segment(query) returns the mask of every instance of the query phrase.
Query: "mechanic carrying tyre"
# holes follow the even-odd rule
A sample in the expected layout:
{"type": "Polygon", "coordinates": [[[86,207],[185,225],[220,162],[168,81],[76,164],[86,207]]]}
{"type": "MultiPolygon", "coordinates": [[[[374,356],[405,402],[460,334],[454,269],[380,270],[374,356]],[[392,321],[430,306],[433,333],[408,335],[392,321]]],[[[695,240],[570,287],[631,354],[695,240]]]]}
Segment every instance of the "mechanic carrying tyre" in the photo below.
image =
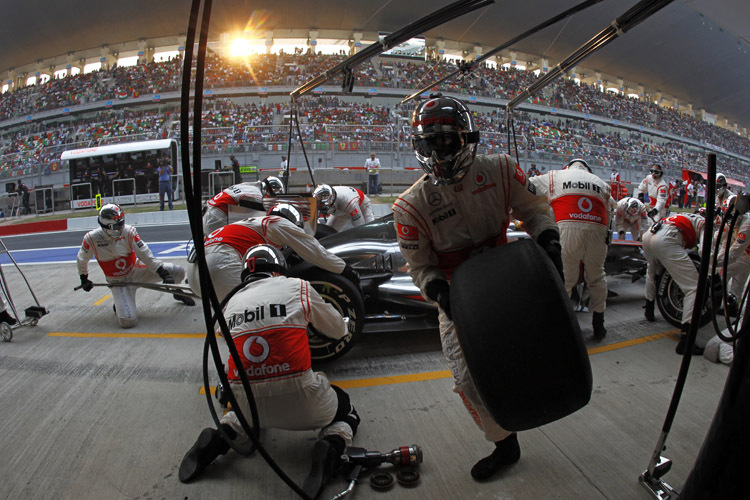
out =
{"type": "MultiPolygon", "coordinates": [[[[704,234],[705,220],[701,214],[681,214],[673,215],[656,223],[643,235],[643,250],[648,262],[645,293],[646,297],[645,316],[648,321],[655,321],[654,306],[657,293],[657,277],[665,268],[683,292],[682,322],[680,340],[676,348],[677,354],[683,354],[694,306],[698,280],[698,272],[687,250],[702,242],[704,234]]],[[[702,354],[703,350],[696,345],[693,351],[694,355],[702,354]]]]}
{"type": "Polygon", "coordinates": [[[453,374],[454,389],[487,439],[496,445],[492,454],[476,463],[470,473],[477,480],[488,479],[500,469],[520,460],[520,449],[516,434],[504,429],[491,417],[470,376],[451,316],[450,299],[450,276],[461,262],[484,250],[508,243],[506,234],[512,209],[514,218],[522,220],[525,228],[547,252],[562,277],[562,263],[558,229],[550,214],[550,208],[544,197],[538,196],[523,172],[508,155],[476,155],[479,133],[468,108],[459,100],[438,94],[418,105],[412,116],[412,139],[417,159],[426,173],[396,200],[393,209],[400,248],[410,267],[409,272],[424,297],[438,304],[442,348],[453,374]]]}

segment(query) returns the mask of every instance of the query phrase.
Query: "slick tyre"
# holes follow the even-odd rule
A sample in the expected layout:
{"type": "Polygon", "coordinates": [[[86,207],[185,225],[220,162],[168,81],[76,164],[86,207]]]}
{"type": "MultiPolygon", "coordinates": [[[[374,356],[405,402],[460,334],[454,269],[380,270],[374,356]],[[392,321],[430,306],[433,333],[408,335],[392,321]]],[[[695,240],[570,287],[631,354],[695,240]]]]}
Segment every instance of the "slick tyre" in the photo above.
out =
{"type": "Polygon", "coordinates": [[[458,338],[466,364],[479,394],[491,415],[505,430],[520,431],[541,426],[577,411],[588,403],[592,389],[592,372],[579,325],[559,275],[552,262],[539,245],[530,240],[519,240],[481,253],[462,263],[454,273],[450,288],[450,302],[458,338]],[[510,284],[520,284],[512,289],[510,284]],[[544,314],[539,313],[543,304],[544,314]]]}
{"type": "MultiPolygon", "coordinates": [[[[667,322],[680,329],[682,323],[683,300],[684,294],[670,274],[665,270],[657,281],[657,289],[656,304],[662,316],[667,322]]],[[[706,295],[701,311],[700,326],[704,326],[711,322],[713,315],[717,309],[711,307],[709,294],[706,295]]],[[[696,268],[700,267],[699,257],[691,255],[696,268]]],[[[720,295],[715,294],[720,303],[720,295]]]]}
{"type": "Polygon", "coordinates": [[[337,340],[317,335],[310,335],[309,342],[312,359],[316,361],[329,361],[339,358],[348,352],[356,340],[360,336],[364,326],[365,314],[364,302],[360,290],[351,282],[340,275],[332,273],[317,268],[313,268],[294,275],[310,282],[315,290],[344,317],[349,317],[349,333],[341,339],[337,340]]]}

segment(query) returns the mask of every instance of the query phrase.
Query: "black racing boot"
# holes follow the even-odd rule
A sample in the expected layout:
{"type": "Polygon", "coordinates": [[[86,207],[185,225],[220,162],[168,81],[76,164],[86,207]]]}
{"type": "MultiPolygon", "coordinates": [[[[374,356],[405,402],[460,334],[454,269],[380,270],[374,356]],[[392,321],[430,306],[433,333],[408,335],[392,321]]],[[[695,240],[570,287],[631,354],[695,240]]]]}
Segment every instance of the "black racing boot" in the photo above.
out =
{"type": "MultiPolygon", "coordinates": [[[[184,457],[180,465],[178,476],[181,482],[186,483],[194,479],[209,465],[219,456],[227,453],[230,448],[229,444],[223,440],[218,430],[214,428],[205,428],[200,434],[197,441],[184,457]]],[[[234,439],[237,436],[233,429],[226,424],[221,425],[230,438],[234,439]]]]}
{"type": "Polygon", "coordinates": [[[314,499],[318,497],[325,486],[333,476],[341,461],[341,457],[345,449],[345,441],[341,436],[335,435],[329,435],[321,439],[317,440],[313,448],[311,469],[303,485],[303,489],[306,494],[314,499]]]}
{"type": "Polygon", "coordinates": [[[174,299],[183,303],[188,306],[193,306],[195,305],[195,301],[190,297],[185,296],[177,294],[173,294],[174,299]]]}
{"type": "Polygon", "coordinates": [[[518,442],[516,433],[513,433],[505,439],[495,443],[496,447],[492,454],[478,461],[471,469],[471,476],[477,480],[484,480],[488,479],[503,467],[517,462],[520,458],[520,448],[518,442]]]}
{"type": "Polygon", "coordinates": [[[644,305],[645,310],[644,314],[647,321],[651,322],[655,322],[654,307],[654,302],[652,299],[651,301],[647,300],[645,306],[644,305]]]}
{"type": "Polygon", "coordinates": [[[0,314],[0,321],[9,325],[15,325],[18,321],[10,315],[7,311],[8,310],[3,310],[0,314]]]}
{"type": "MultiPolygon", "coordinates": [[[[682,330],[679,341],[675,349],[675,352],[680,355],[683,355],[685,351],[685,347],[687,340],[687,333],[690,327],[690,323],[684,323],[682,326],[682,330]]],[[[692,355],[703,355],[704,349],[694,345],[692,355]]]]}
{"type": "Polygon", "coordinates": [[[606,329],[604,326],[604,319],[603,312],[594,312],[592,325],[595,339],[599,340],[603,339],[606,334],[606,329]]]}

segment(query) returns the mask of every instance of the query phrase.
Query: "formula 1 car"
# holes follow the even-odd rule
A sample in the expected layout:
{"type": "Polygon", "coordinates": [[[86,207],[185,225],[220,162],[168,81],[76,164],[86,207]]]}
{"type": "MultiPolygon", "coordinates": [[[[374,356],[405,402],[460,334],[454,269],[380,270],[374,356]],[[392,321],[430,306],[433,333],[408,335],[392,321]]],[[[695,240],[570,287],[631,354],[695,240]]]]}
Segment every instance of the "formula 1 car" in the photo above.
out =
{"type": "MultiPolygon", "coordinates": [[[[321,244],[356,269],[362,279],[360,289],[339,275],[326,272],[305,263],[298,263],[292,267],[291,274],[309,280],[319,293],[343,315],[350,318],[349,334],[339,341],[312,334],[309,340],[313,359],[319,361],[335,359],[345,355],[361,333],[438,330],[437,307],[424,299],[408,273],[407,264],[399,249],[392,213],[365,225],[324,236],[320,230],[331,229],[320,225],[316,234],[321,244]]],[[[645,277],[647,265],[640,243],[630,240],[614,240],[609,246],[604,270],[608,276],[629,275],[633,281],[645,277]]],[[[664,272],[658,277],[656,304],[665,320],[675,326],[680,327],[683,294],[668,272],[664,272]]],[[[518,230],[511,224],[508,231],[508,241],[529,237],[526,232],[518,230]]],[[[706,303],[703,308],[702,325],[710,321],[713,309],[706,303]]],[[[697,253],[691,255],[698,266],[699,260],[697,253]]]]}

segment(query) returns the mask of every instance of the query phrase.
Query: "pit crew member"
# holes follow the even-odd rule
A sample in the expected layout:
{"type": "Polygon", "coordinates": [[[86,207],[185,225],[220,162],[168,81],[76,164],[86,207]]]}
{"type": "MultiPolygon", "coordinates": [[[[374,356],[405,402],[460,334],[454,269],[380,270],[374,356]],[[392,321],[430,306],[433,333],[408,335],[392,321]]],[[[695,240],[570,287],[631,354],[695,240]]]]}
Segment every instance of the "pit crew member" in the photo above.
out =
{"type": "Polygon", "coordinates": [[[412,116],[413,145],[417,159],[426,173],[401,195],[392,206],[400,248],[410,267],[409,272],[424,297],[438,304],[442,348],[453,375],[455,392],[460,396],[472,418],[484,433],[486,439],[496,444],[493,453],[476,463],[470,472],[476,480],[485,480],[502,468],[519,460],[520,450],[516,434],[502,428],[492,418],[483,403],[469,374],[451,316],[449,287],[452,272],[463,261],[484,249],[505,244],[511,209],[514,218],[523,221],[524,227],[548,253],[562,276],[562,265],[558,230],[550,214],[550,207],[542,196],[538,196],[524,173],[508,155],[476,155],[479,133],[468,108],[459,100],[437,94],[418,105],[412,116]]]}

